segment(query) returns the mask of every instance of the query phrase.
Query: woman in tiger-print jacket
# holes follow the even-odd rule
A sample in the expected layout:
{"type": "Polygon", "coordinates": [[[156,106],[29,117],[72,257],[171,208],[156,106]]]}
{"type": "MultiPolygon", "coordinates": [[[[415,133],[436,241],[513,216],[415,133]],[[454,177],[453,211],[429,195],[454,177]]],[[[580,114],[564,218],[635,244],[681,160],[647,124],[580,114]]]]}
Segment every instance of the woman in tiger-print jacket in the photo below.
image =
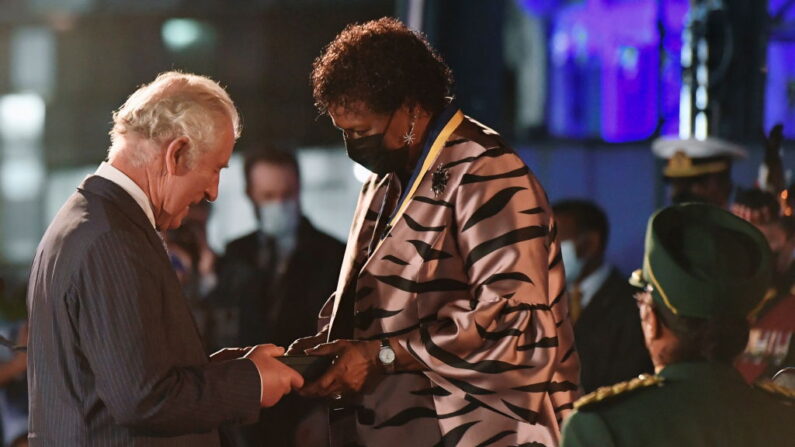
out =
{"type": "Polygon", "coordinates": [[[422,37],[391,18],[347,27],[315,62],[312,78],[316,103],[343,132],[349,156],[375,173],[361,191],[336,292],[321,313],[322,329],[318,335],[293,343],[291,354],[328,340],[306,353],[336,356],[335,364],[319,380],[305,386],[302,394],[337,398],[331,415],[333,445],[402,446],[458,445],[462,446],[557,445],[560,423],[576,397],[579,368],[566,303],[563,270],[553,217],[544,191],[529,169],[495,132],[465,116],[447,97],[451,80],[450,71],[422,37]]]}

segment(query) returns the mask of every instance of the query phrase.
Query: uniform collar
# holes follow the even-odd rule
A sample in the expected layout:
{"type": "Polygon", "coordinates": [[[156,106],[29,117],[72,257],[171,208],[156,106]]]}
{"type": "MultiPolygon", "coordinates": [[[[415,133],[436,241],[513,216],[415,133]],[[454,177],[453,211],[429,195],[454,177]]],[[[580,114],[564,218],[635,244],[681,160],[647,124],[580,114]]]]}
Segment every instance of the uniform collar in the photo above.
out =
{"type": "Polygon", "coordinates": [[[742,381],[740,374],[730,365],[714,362],[701,361],[703,362],[683,362],[667,365],[658,374],[667,380],[685,380],[702,379],[710,381],[723,380],[731,380],[742,381]]]}

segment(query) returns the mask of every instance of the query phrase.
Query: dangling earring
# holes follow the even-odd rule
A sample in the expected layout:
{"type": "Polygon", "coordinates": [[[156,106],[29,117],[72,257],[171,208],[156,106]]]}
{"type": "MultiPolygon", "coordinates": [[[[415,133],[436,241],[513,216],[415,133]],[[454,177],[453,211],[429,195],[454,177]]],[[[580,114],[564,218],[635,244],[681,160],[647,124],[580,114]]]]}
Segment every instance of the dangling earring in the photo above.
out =
{"type": "Polygon", "coordinates": [[[405,145],[412,145],[416,141],[415,134],[414,130],[415,128],[416,117],[412,117],[412,120],[410,124],[410,127],[407,133],[405,133],[402,137],[402,139],[405,145]]]}

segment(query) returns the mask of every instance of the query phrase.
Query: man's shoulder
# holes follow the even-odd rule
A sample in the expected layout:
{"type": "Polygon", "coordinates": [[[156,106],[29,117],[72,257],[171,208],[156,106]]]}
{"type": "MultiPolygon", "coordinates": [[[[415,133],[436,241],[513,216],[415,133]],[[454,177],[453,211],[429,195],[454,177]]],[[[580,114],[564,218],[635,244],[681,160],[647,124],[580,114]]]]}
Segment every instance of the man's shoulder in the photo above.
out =
{"type": "Polygon", "coordinates": [[[627,296],[630,296],[637,290],[628,283],[628,276],[623,274],[615,267],[611,267],[609,273],[600,290],[603,289],[608,289],[614,292],[622,293],[627,296]]]}
{"type": "Polygon", "coordinates": [[[132,224],[104,201],[79,190],[69,197],[52,221],[45,232],[38,247],[32,270],[37,281],[49,281],[65,288],[79,271],[90,274],[95,266],[104,265],[128,251],[129,258],[139,260],[149,259],[146,249],[150,246],[144,233],[132,224]]]}
{"type": "Polygon", "coordinates": [[[344,252],[345,244],[340,241],[336,238],[325,232],[320,230],[306,220],[305,234],[311,245],[314,245],[332,253],[340,251],[344,252]]]}
{"type": "Polygon", "coordinates": [[[257,230],[244,235],[234,239],[227,243],[227,247],[232,248],[238,248],[242,246],[247,246],[253,243],[257,242],[258,234],[257,230]]]}
{"type": "Polygon", "coordinates": [[[85,247],[89,242],[105,232],[111,227],[112,218],[102,202],[81,190],[78,190],[71,195],[56,214],[46,230],[42,239],[42,248],[54,245],[60,247],[74,240],[79,240],[79,245],[85,247]]]}
{"type": "Polygon", "coordinates": [[[602,387],[582,397],[574,403],[574,408],[578,411],[598,411],[602,409],[618,406],[630,400],[641,398],[642,399],[648,399],[654,396],[653,390],[661,388],[666,384],[664,379],[657,375],[652,375],[642,374],[636,378],[626,381],[617,383],[613,385],[602,387]]]}
{"type": "Polygon", "coordinates": [[[247,253],[255,252],[259,244],[257,231],[251,232],[228,242],[224,251],[224,257],[230,259],[244,257],[248,257],[247,253]]]}
{"type": "MultiPolygon", "coordinates": [[[[575,410],[565,423],[563,429],[563,447],[601,445],[626,445],[617,442],[617,438],[626,439],[626,429],[632,430],[638,420],[651,420],[665,406],[666,384],[662,377],[654,375],[642,375],[635,379],[600,388],[574,402],[575,410]]],[[[642,445],[638,443],[628,445],[642,445]]]]}
{"type": "Polygon", "coordinates": [[[51,226],[57,228],[65,227],[67,231],[85,232],[90,237],[96,237],[107,232],[116,233],[134,233],[145,239],[145,234],[140,226],[133,221],[120,205],[105,197],[95,194],[89,190],[78,189],[66,202],[53,220],[51,226]]]}
{"type": "Polygon", "coordinates": [[[614,312],[618,311],[623,314],[627,312],[637,314],[637,310],[633,299],[633,294],[637,291],[628,282],[626,277],[614,267],[611,267],[609,273],[595,292],[593,302],[598,302],[602,303],[601,307],[609,309],[614,312]]]}

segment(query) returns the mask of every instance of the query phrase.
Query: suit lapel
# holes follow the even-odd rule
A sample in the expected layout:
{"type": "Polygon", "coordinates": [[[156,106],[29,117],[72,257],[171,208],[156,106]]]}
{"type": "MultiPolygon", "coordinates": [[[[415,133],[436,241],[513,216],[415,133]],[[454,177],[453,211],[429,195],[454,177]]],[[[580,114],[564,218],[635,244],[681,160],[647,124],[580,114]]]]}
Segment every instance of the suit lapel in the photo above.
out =
{"type": "Polygon", "coordinates": [[[386,175],[376,184],[376,177],[369,183],[370,187],[363,193],[357,206],[357,213],[354,218],[338,283],[332,313],[329,336],[333,337],[338,312],[349,307],[353,312],[353,304],[342,300],[353,300],[356,291],[349,290],[355,283],[353,276],[363,271],[371,260],[376,258],[392,232],[392,227],[398,225],[420,185],[429,176],[436,160],[448,139],[464,120],[463,112],[451,105],[441,113],[429,134],[423,153],[414,173],[405,188],[404,197],[399,201],[395,215],[390,219],[388,228],[383,240],[377,242],[372,252],[368,254],[369,245],[376,225],[383,200],[388,191],[389,181],[395,174],[386,175]]]}
{"type": "Polygon", "coordinates": [[[376,257],[382,246],[386,244],[395,227],[401,223],[403,216],[412,204],[412,199],[420,190],[420,184],[430,184],[434,166],[442,153],[448,140],[464,121],[464,116],[462,112],[453,106],[445,110],[434,125],[418,165],[408,184],[403,185],[402,199],[397,205],[397,209],[394,216],[390,219],[387,233],[384,237],[382,243],[377,244],[371,255],[367,260],[362,270],[366,267],[370,260],[376,257]]]}
{"type": "Polygon", "coordinates": [[[358,274],[362,269],[357,267],[360,263],[364,263],[370,239],[376,223],[377,211],[372,208],[380,209],[380,203],[387,191],[389,176],[385,176],[380,179],[373,177],[366,185],[359,199],[349,235],[338,282],[330,321],[333,326],[346,290],[354,280],[353,276],[358,274]]]}

